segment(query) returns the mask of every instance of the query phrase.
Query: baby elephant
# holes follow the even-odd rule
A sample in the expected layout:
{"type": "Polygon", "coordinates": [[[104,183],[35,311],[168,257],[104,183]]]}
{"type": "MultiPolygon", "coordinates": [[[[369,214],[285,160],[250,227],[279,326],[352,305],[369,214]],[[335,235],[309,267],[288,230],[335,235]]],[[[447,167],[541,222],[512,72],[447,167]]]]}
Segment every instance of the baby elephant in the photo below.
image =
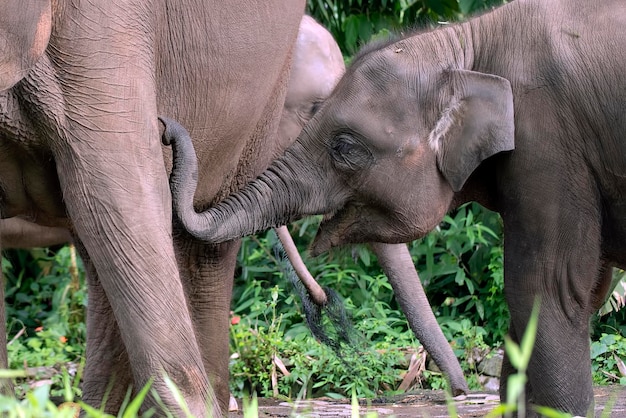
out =
{"type": "MultiPolygon", "coordinates": [[[[304,16],[301,22],[292,67],[285,104],[279,130],[281,144],[286,148],[296,139],[302,128],[314,115],[325,99],[329,96],[345,70],[343,58],[339,48],[332,36],[326,29],[309,16],[304,16]]],[[[394,290],[395,295],[414,333],[446,377],[454,396],[466,394],[469,390],[459,363],[435,318],[422,286],[407,248],[405,244],[394,244],[372,243],[371,248],[377,257],[394,290]]],[[[325,295],[313,279],[297,254],[292,253],[296,251],[286,227],[277,228],[277,232],[299,277],[305,285],[313,301],[319,304],[325,302],[325,295]]]]}
{"type": "MultiPolygon", "coordinates": [[[[345,70],[342,54],[331,34],[311,17],[305,15],[301,22],[292,65],[292,69],[279,130],[280,135],[278,139],[285,148],[295,140],[304,125],[312,118],[325,99],[329,96],[345,70]]],[[[386,244],[374,242],[369,245],[377,257],[394,291],[395,296],[407,318],[411,329],[447,379],[453,396],[459,396],[470,392],[459,362],[442,332],[430,306],[406,244],[386,244]]],[[[313,301],[319,305],[326,303],[326,295],[305,267],[285,226],[277,227],[277,233],[287,252],[290,261],[313,301]]],[[[169,135],[174,135],[176,123],[163,118],[166,123],[169,135]]],[[[190,156],[188,161],[177,160],[176,164],[196,164],[195,158],[190,156]]],[[[178,132],[183,133],[182,127],[178,132]]]]}
{"type": "MultiPolygon", "coordinates": [[[[624,113],[626,77],[626,12],[623,0],[517,0],[470,21],[366,47],[356,56],[338,85],[292,146],[254,181],[214,207],[198,215],[193,208],[195,158],[190,140],[173,126],[165,135],[177,137],[175,169],[171,182],[175,210],[190,234],[210,242],[225,241],[314,214],[326,214],[312,247],[314,254],[345,243],[376,241],[394,243],[420,238],[436,226],[448,210],[468,201],[477,201],[503,215],[505,238],[505,292],[511,316],[509,335],[519,344],[537,300],[540,304],[535,347],[527,368],[526,400],[529,404],[543,405],[579,416],[587,416],[593,405],[589,334],[589,321],[608,291],[611,266],[626,267],[626,120],[624,113]]],[[[508,376],[515,372],[510,360],[504,361],[500,392],[504,398],[508,376]]]]}

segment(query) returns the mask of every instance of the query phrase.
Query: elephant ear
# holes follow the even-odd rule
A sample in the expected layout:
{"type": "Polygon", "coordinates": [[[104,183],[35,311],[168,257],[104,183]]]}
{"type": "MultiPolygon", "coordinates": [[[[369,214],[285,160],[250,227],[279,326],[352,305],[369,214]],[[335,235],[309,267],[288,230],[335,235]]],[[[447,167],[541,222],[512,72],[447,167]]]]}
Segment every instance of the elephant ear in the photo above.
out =
{"type": "Polygon", "coordinates": [[[0,5],[0,91],[8,89],[21,80],[35,64],[47,48],[52,28],[52,13],[50,0],[1,0],[0,5]]]}
{"type": "Polygon", "coordinates": [[[446,84],[451,91],[450,100],[429,137],[430,145],[436,150],[438,168],[456,193],[461,190],[467,179],[483,160],[497,153],[514,149],[514,130],[513,97],[509,81],[501,77],[467,70],[449,70],[444,75],[447,80],[446,84]]]}

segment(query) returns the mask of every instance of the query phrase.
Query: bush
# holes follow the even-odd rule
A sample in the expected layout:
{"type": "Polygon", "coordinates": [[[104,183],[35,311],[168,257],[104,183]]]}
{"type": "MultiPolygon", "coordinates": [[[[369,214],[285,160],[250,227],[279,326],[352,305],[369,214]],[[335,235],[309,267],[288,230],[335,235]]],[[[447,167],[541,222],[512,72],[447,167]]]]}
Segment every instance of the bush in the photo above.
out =
{"type": "Polygon", "coordinates": [[[76,258],[73,247],[67,246],[56,251],[41,249],[8,251],[2,265],[5,281],[9,366],[13,369],[31,368],[37,371],[29,373],[30,379],[20,380],[25,385],[17,385],[16,389],[21,394],[25,391],[30,381],[37,377],[38,373],[52,379],[54,383],[52,393],[57,396],[62,392],[61,370],[69,370],[75,376],[84,357],[86,336],[85,323],[85,309],[87,302],[87,294],[82,263],[76,258]]]}
{"type": "MultiPolygon", "coordinates": [[[[241,320],[231,341],[235,357],[231,363],[233,391],[257,389],[262,396],[277,391],[270,385],[272,373],[276,376],[276,367],[272,360],[274,355],[288,359],[294,378],[286,376],[281,379],[279,393],[289,396],[301,390],[310,395],[333,394],[349,396],[352,387],[346,383],[349,378],[356,387],[362,383],[367,386],[357,389],[357,394],[372,396],[397,387],[400,371],[406,364],[376,351],[393,347],[395,353],[415,349],[418,345],[394,297],[392,289],[373,256],[365,245],[335,250],[314,259],[302,251],[307,266],[320,283],[337,291],[344,299],[348,313],[356,325],[358,339],[369,342],[370,348],[360,349],[356,355],[345,354],[339,360],[329,348],[321,346],[310,337],[299,302],[290,285],[276,286],[276,280],[284,281],[281,263],[272,249],[278,240],[272,231],[262,236],[244,239],[239,259],[241,273],[236,280],[233,312],[241,320]],[[382,373],[390,379],[379,382],[371,380],[382,373]],[[317,383],[307,386],[311,378],[317,383]]],[[[476,205],[465,205],[446,218],[432,234],[410,245],[411,251],[440,324],[461,360],[470,357],[474,350],[501,343],[508,323],[508,314],[502,293],[502,260],[501,221],[499,216],[476,205]]],[[[312,241],[319,218],[302,220],[292,226],[292,234],[301,249],[312,241]]],[[[443,380],[439,374],[425,373],[424,387],[442,388],[443,380]]],[[[470,375],[472,362],[462,363],[470,375]]]]}
{"type": "Polygon", "coordinates": [[[427,24],[443,21],[452,21],[461,19],[471,14],[494,6],[503,4],[505,0],[401,0],[397,1],[379,0],[370,1],[356,0],[307,0],[307,12],[328,28],[346,56],[354,54],[358,48],[369,41],[373,37],[401,31],[412,27],[422,27],[427,24]]]}
{"type": "MultiPolygon", "coordinates": [[[[382,343],[368,345],[362,340],[358,347],[343,347],[340,355],[328,347],[314,340],[307,331],[290,337],[285,335],[281,316],[276,313],[278,291],[275,287],[272,291],[273,298],[268,306],[255,305],[259,310],[255,314],[232,321],[231,332],[231,392],[236,396],[243,396],[254,392],[263,397],[280,396],[291,398],[326,396],[348,398],[353,391],[360,397],[371,397],[396,388],[400,380],[402,367],[406,368],[407,363],[401,350],[389,350],[390,344],[382,343]],[[265,321],[260,320],[261,315],[265,321]]],[[[368,323],[364,321],[359,328],[362,335],[368,335],[368,323]]],[[[403,341],[408,347],[413,341],[403,341]]],[[[410,334],[405,334],[404,338],[411,338],[410,334]]],[[[400,340],[395,344],[403,344],[400,340]]]]}
{"type": "Polygon", "coordinates": [[[626,338],[617,334],[607,334],[603,333],[599,339],[591,343],[591,351],[593,378],[595,384],[602,384],[619,383],[626,386],[626,366],[623,361],[626,359],[626,338]]]}
{"type": "Polygon", "coordinates": [[[454,338],[451,332],[464,319],[468,319],[471,324],[482,327],[485,331],[485,342],[491,346],[502,342],[508,326],[509,315],[504,296],[502,221],[496,213],[489,211],[474,203],[465,205],[445,217],[442,223],[426,237],[411,244],[411,252],[425,289],[444,332],[449,339],[454,338]]]}

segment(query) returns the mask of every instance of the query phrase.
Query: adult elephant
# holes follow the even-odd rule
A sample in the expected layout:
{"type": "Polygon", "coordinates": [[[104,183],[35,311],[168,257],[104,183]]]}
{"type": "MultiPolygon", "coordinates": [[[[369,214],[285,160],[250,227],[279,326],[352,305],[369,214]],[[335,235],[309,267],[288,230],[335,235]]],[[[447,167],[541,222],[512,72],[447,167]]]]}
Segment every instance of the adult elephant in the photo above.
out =
{"type": "MultiPolygon", "coordinates": [[[[313,115],[322,102],[330,93],[344,71],[343,57],[336,43],[328,31],[308,16],[304,16],[301,21],[293,54],[292,66],[278,131],[278,149],[283,149],[295,140],[302,127],[313,115]]],[[[457,395],[467,392],[467,385],[458,362],[436,322],[405,246],[390,250],[381,245],[374,245],[375,250],[407,316],[412,329],[450,381],[452,392],[457,395]]],[[[18,217],[0,220],[0,232],[4,248],[27,247],[66,242],[70,239],[66,227],[39,226],[18,217]]],[[[46,170],[40,170],[40,158],[23,151],[16,147],[15,156],[9,153],[10,161],[5,164],[4,172],[16,173],[15,181],[4,174],[5,184],[21,186],[16,177],[25,173],[30,185],[27,195],[33,194],[34,183],[55,169],[54,164],[48,162],[46,170]],[[23,167],[9,166],[11,162],[23,167]]],[[[41,139],[36,127],[30,125],[28,121],[22,121],[20,129],[26,132],[31,128],[29,143],[35,142],[33,138],[40,142],[38,152],[47,147],[49,142],[41,139]]],[[[308,286],[314,300],[320,303],[324,302],[324,293],[309,276],[308,286]]],[[[183,265],[186,269],[199,270],[188,263],[201,264],[202,252],[197,248],[183,265]]],[[[89,400],[98,398],[92,395],[90,379],[92,370],[87,368],[85,398],[89,400]]],[[[302,278],[308,273],[297,256],[292,254],[291,261],[295,263],[302,278]]],[[[3,147],[13,147],[15,135],[2,141],[3,147]]],[[[38,212],[34,218],[31,208],[29,215],[39,222],[47,223],[38,212]]],[[[222,300],[213,315],[220,316],[225,304],[222,300]]],[[[197,146],[201,149],[206,146],[206,138],[199,138],[197,146]]],[[[279,233],[287,249],[291,246],[284,234],[279,233]]],[[[90,325],[89,330],[90,347],[94,345],[92,329],[90,325]]],[[[217,346],[216,340],[202,343],[212,348],[217,346]]],[[[190,245],[183,235],[182,250],[187,245],[197,246],[196,242],[190,245]]],[[[81,253],[88,261],[91,255],[84,248],[81,253]]],[[[206,285],[202,285],[193,294],[208,290],[206,285]]],[[[223,365],[221,359],[213,358],[213,362],[223,365]]],[[[11,199],[20,193],[7,193],[11,199]]],[[[218,340],[224,340],[228,337],[222,333],[218,340]]],[[[11,93],[20,98],[20,90],[11,93]]],[[[219,383],[227,379],[221,374],[219,383]]],[[[217,185],[220,178],[211,180],[217,185]]],[[[29,106],[24,106],[28,112],[32,111],[29,106]]],[[[6,110],[15,112],[17,107],[6,110]]],[[[201,251],[210,251],[209,247],[201,251]]],[[[209,257],[205,262],[212,262],[209,257]]]]}
{"type": "MultiPolygon", "coordinates": [[[[603,300],[610,283],[610,266],[626,267],[626,122],[623,111],[626,100],[626,8],[621,0],[592,3],[581,0],[518,0],[481,17],[459,24],[365,48],[355,59],[333,93],[296,141],[267,171],[240,192],[200,215],[193,211],[188,165],[196,159],[176,127],[166,133],[166,140],[181,140],[176,167],[182,168],[171,179],[176,212],[193,236],[216,243],[312,214],[327,214],[313,245],[314,254],[340,244],[366,241],[401,242],[421,237],[439,223],[447,210],[472,199],[500,212],[505,224],[505,293],[511,316],[509,335],[519,343],[536,299],[541,303],[535,347],[528,368],[527,401],[583,416],[588,413],[593,401],[589,340],[589,318],[603,300]]],[[[506,382],[513,369],[508,359],[503,366],[501,395],[506,394],[506,382]]]]}
{"type": "MultiPolygon", "coordinates": [[[[168,114],[184,122],[197,139],[196,145],[204,170],[199,177],[203,191],[197,198],[198,207],[208,207],[234,191],[264,169],[280,150],[275,138],[282,109],[293,47],[304,8],[304,1],[282,0],[258,1],[141,0],[83,1],[7,0],[0,7],[0,175],[2,218],[23,215],[44,225],[70,227],[88,270],[89,294],[87,360],[83,390],[85,402],[98,407],[107,398],[106,411],[117,412],[128,387],[141,388],[150,381],[165,404],[176,415],[181,414],[164,378],[165,373],[177,385],[194,416],[219,415],[228,403],[228,314],[238,242],[204,245],[183,232],[173,231],[167,172],[171,157],[161,149],[158,114],[168,114]]],[[[150,396],[146,406],[158,405],[150,396]]]]}

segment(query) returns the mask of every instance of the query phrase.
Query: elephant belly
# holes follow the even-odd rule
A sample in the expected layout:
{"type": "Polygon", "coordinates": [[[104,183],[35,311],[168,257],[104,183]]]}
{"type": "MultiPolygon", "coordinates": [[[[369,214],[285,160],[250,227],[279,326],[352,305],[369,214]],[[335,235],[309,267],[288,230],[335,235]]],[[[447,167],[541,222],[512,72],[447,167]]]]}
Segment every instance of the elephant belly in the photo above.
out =
{"type": "MultiPolygon", "coordinates": [[[[227,195],[264,169],[277,154],[279,143],[275,138],[287,83],[290,57],[304,5],[290,0],[273,0],[251,7],[249,2],[237,1],[232,4],[233,8],[211,7],[201,2],[197,16],[188,16],[174,8],[168,12],[170,22],[199,19],[204,22],[201,26],[191,21],[180,28],[170,27],[160,34],[158,63],[159,73],[157,95],[159,113],[178,120],[188,129],[193,139],[200,169],[197,203],[202,206],[227,195]],[[171,14],[179,12],[180,16],[173,18],[171,14]],[[185,36],[179,36],[181,29],[186,32],[185,36]],[[241,21],[247,21],[243,31],[241,21]]],[[[166,164],[170,167],[170,157],[166,153],[166,164]]]]}

